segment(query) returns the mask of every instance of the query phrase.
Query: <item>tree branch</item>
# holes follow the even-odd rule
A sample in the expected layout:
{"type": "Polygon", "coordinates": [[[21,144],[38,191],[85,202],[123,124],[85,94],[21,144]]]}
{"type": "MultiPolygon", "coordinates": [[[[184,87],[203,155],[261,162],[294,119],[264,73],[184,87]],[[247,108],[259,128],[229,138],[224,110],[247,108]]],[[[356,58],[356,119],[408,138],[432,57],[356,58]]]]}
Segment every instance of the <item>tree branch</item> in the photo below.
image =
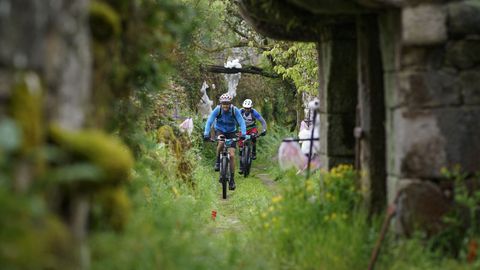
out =
{"type": "Polygon", "coordinates": [[[241,68],[227,68],[222,66],[212,65],[204,65],[206,66],[201,66],[201,69],[208,71],[206,72],[219,73],[233,74],[236,73],[245,73],[261,75],[262,76],[272,78],[279,78],[278,74],[266,72],[262,69],[255,66],[245,66],[241,68]]]}

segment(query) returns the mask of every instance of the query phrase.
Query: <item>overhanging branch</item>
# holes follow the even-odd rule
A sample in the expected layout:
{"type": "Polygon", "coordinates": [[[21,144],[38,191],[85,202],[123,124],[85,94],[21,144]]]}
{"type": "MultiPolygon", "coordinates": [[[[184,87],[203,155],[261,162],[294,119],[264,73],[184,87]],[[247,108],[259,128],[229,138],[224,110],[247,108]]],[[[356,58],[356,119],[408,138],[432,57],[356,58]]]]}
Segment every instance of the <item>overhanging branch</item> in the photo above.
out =
{"type": "Polygon", "coordinates": [[[274,78],[279,78],[278,74],[266,72],[262,69],[255,66],[244,66],[241,68],[227,68],[223,66],[211,65],[208,65],[200,67],[208,72],[217,73],[225,73],[229,74],[240,73],[244,73],[255,74],[267,77],[274,78]]]}

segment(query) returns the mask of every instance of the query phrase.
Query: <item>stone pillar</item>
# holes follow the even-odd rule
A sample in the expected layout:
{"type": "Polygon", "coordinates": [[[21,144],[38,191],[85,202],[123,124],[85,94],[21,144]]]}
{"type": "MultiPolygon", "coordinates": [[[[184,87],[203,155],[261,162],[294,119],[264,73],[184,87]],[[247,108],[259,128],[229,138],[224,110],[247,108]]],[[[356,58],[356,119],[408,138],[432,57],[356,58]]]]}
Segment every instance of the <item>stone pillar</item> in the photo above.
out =
{"type": "Polygon", "coordinates": [[[359,120],[357,124],[362,133],[357,134],[360,146],[359,156],[361,176],[361,184],[367,209],[372,213],[378,213],[385,207],[386,199],[385,139],[385,107],[384,100],[383,69],[381,59],[378,24],[378,19],[376,15],[360,15],[357,20],[358,50],[358,112],[357,119],[359,120]]]}
{"type": "MultiPolygon", "coordinates": [[[[15,190],[24,192],[28,190],[38,168],[40,161],[31,157],[40,146],[46,143],[45,135],[51,123],[55,123],[66,129],[74,130],[83,129],[87,118],[90,93],[90,84],[91,64],[88,17],[89,0],[72,0],[68,1],[46,0],[42,1],[20,0],[0,0],[0,121],[5,117],[13,118],[22,131],[22,155],[17,158],[14,165],[15,169],[13,185],[15,190]]],[[[88,251],[86,239],[89,202],[88,198],[73,198],[69,225],[79,250],[78,269],[89,269],[88,251]]]]}
{"type": "Polygon", "coordinates": [[[322,38],[317,47],[318,52],[320,91],[319,89],[320,103],[320,119],[321,123],[320,134],[320,156],[322,164],[327,168],[331,168],[339,164],[354,164],[354,151],[355,141],[353,135],[353,131],[355,124],[355,111],[357,100],[357,78],[356,45],[355,24],[348,24],[346,25],[339,25],[330,27],[326,29],[322,38]]]}
{"type": "MultiPolygon", "coordinates": [[[[478,155],[480,151],[480,122],[480,41],[477,37],[480,33],[480,7],[471,1],[456,1],[448,3],[425,3],[414,6],[407,6],[398,11],[392,11],[382,16],[381,28],[387,113],[387,156],[389,201],[393,201],[400,189],[406,190],[409,194],[401,194],[402,198],[421,198],[425,196],[425,187],[429,189],[431,194],[438,193],[432,185],[425,183],[434,182],[442,177],[440,171],[442,167],[451,167],[457,164],[466,172],[473,173],[480,170],[478,155]],[[417,189],[405,188],[412,184],[421,185],[423,181],[422,197],[415,193],[417,189]]],[[[401,215],[416,216],[415,209],[406,209],[401,215]]],[[[430,209],[423,214],[444,212],[444,209],[430,209]]],[[[444,202],[439,202],[431,207],[444,207],[444,202]]],[[[417,205],[415,201],[409,205],[417,205]]]]}
{"type": "Polygon", "coordinates": [[[88,108],[90,93],[91,61],[88,24],[88,10],[89,0],[61,1],[50,0],[46,1],[8,0],[0,0],[0,35],[2,42],[0,42],[0,94],[7,100],[13,83],[12,79],[18,71],[26,71],[35,73],[40,79],[41,83],[46,89],[45,109],[48,120],[57,121],[63,128],[76,129],[83,127],[88,108]]]}

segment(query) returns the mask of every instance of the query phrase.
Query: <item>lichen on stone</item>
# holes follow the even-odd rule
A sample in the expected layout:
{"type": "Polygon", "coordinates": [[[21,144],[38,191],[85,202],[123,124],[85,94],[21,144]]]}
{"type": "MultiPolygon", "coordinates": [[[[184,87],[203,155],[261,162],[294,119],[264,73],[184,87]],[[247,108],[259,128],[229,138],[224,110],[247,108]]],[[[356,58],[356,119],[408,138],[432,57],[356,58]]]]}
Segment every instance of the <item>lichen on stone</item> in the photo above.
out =
{"type": "Polygon", "coordinates": [[[10,111],[13,118],[20,128],[23,141],[22,140],[21,152],[25,154],[29,153],[33,150],[41,145],[44,141],[45,133],[43,127],[43,96],[41,83],[39,77],[32,72],[18,74],[16,77],[16,82],[13,87],[12,91],[10,111]]]}

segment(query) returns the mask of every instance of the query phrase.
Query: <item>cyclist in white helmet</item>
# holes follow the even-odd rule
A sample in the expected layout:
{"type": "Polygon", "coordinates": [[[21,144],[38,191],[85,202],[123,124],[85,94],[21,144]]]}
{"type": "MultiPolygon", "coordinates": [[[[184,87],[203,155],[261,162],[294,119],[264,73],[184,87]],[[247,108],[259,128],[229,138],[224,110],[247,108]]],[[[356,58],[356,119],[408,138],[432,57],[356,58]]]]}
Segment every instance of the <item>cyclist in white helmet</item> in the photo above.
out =
{"type": "MultiPolygon", "coordinates": [[[[241,130],[240,138],[245,140],[246,132],[246,127],[245,122],[241,114],[239,109],[232,105],[232,97],[226,93],[221,95],[219,99],[220,105],[215,108],[209,116],[206,123],[204,133],[204,140],[210,140],[210,129],[215,120],[214,128],[216,137],[223,134],[228,139],[236,138],[237,128],[237,123],[240,127],[240,132],[241,130]]],[[[235,189],[234,175],[235,169],[235,160],[234,162],[236,144],[234,143],[229,147],[231,170],[231,175],[229,185],[230,191],[235,189]]],[[[220,163],[220,152],[224,144],[223,142],[219,142],[217,149],[217,157],[215,165],[215,171],[219,171],[220,163]]]]}
{"type": "MultiPolygon", "coordinates": [[[[253,103],[251,99],[245,99],[242,106],[243,107],[240,111],[244,120],[246,124],[247,134],[253,134],[257,135],[258,131],[256,123],[256,119],[260,121],[262,125],[262,131],[259,136],[264,136],[266,133],[267,126],[266,122],[259,112],[252,108],[253,107],[253,103]]],[[[255,136],[252,139],[252,143],[253,147],[252,152],[252,159],[256,159],[256,141],[255,136]]],[[[243,142],[239,140],[240,152],[241,156],[241,149],[243,142]]]]}

